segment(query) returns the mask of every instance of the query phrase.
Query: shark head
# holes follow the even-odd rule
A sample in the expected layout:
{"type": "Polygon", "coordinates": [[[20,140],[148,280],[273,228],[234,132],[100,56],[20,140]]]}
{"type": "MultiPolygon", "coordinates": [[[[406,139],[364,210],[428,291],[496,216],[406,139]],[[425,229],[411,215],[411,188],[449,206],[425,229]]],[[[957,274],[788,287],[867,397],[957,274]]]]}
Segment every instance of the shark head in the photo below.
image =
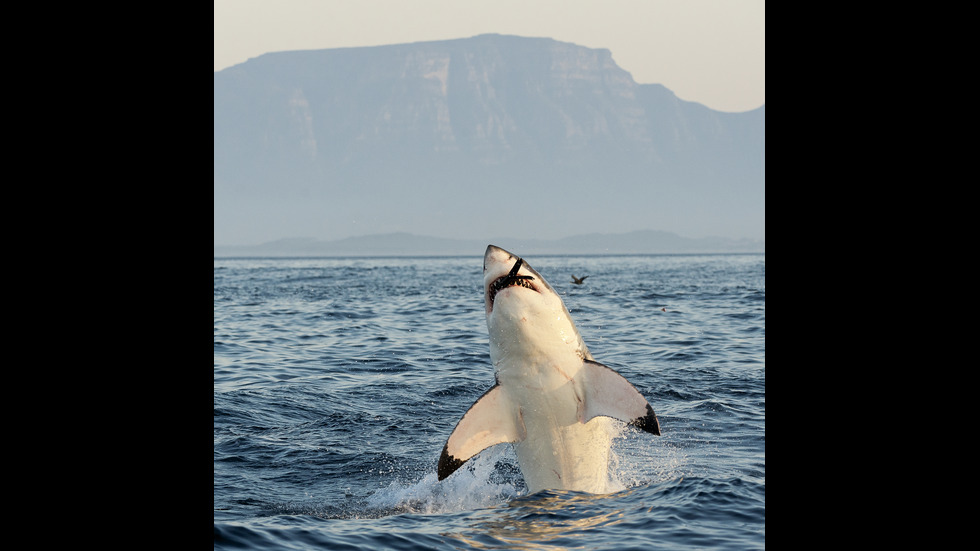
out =
{"type": "Polygon", "coordinates": [[[531,345],[544,348],[568,347],[585,360],[592,358],[562,299],[542,276],[520,257],[493,245],[488,245],[484,259],[484,277],[485,307],[491,346],[491,358],[496,362],[505,355],[514,351],[514,346],[521,346],[520,354],[527,354],[526,347],[531,345]]]}
{"type": "Polygon", "coordinates": [[[485,305],[488,318],[493,312],[497,296],[507,297],[512,287],[520,287],[534,293],[534,295],[521,293],[514,297],[519,301],[531,301],[541,303],[552,302],[556,299],[561,302],[556,293],[540,274],[521,258],[499,247],[489,245],[486,251],[484,259],[484,273],[485,305]]]}

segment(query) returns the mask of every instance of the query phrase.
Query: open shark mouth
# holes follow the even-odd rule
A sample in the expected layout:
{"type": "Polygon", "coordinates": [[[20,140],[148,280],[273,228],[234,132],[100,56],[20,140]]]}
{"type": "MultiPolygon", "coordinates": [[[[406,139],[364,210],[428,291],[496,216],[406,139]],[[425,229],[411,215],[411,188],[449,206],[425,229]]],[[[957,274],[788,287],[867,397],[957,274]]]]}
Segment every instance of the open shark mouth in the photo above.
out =
{"type": "Polygon", "coordinates": [[[491,308],[497,293],[504,288],[512,286],[521,286],[533,290],[535,290],[533,285],[529,282],[535,277],[516,275],[523,263],[523,259],[519,258],[509,273],[493,281],[489,286],[488,291],[491,308]]]}

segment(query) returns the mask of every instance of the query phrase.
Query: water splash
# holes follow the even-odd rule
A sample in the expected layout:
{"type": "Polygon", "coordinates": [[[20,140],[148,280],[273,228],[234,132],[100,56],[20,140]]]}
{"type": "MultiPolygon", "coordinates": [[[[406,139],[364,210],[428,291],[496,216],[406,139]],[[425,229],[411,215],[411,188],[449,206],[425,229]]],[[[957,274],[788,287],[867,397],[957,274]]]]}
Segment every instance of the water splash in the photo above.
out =
{"type": "MultiPolygon", "coordinates": [[[[511,445],[497,445],[485,450],[472,459],[461,469],[445,480],[438,482],[436,472],[427,472],[420,479],[412,481],[395,480],[366,498],[365,504],[371,516],[383,516],[407,513],[434,514],[476,510],[507,505],[517,498],[527,497],[527,491],[511,445]]],[[[614,444],[611,454],[607,484],[602,493],[611,494],[683,476],[684,453],[670,444],[626,428],[622,423],[608,423],[614,444]]]]}
{"type": "Polygon", "coordinates": [[[487,508],[503,505],[526,492],[522,480],[506,473],[513,470],[510,465],[517,466],[510,446],[500,445],[489,448],[474,458],[464,467],[445,480],[438,482],[436,472],[426,473],[420,481],[409,483],[394,481],[386,488],[379,490],[367,498],[367,504],[371,509],[389,514],[414,513],[435,514],[487,508]]]}

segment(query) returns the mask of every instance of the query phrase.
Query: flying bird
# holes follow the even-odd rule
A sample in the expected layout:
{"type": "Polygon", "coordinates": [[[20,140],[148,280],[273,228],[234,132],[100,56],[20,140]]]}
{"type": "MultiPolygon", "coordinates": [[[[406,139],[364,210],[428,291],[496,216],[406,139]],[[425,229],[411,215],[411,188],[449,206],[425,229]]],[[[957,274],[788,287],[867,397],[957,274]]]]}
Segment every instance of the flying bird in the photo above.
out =
{"type": "Polygon", "coordinates": [[[574,284],[576,284],[581,285],[587,277],[590,277],[587,275],[580,278],[575,277],[577,276],[571,275],[574,284]]]}

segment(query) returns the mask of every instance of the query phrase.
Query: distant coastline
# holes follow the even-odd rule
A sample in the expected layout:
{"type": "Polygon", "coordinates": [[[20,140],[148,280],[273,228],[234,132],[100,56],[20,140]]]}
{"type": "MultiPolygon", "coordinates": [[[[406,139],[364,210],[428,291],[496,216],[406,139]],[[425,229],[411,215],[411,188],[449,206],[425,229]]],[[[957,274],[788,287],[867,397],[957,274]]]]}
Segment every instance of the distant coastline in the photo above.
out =
{"type": "Polygon", "coordinates": [[[687,238],[668,232],[653,230],[641,230],[627,233],[613,234],[590,233],[552,240],[498,237],[484,240],[443,238],[411,234],[406,232],[368,235],[328,241],[311,238],[292,238],[245,246],[214,246],[214,258],[243,257],[337,257],[362,256],[480,256],[488,244],[494,244],[525,255],[588,255],[765,253],[765,240],[733,239],[719,237],[687,238]]]}

